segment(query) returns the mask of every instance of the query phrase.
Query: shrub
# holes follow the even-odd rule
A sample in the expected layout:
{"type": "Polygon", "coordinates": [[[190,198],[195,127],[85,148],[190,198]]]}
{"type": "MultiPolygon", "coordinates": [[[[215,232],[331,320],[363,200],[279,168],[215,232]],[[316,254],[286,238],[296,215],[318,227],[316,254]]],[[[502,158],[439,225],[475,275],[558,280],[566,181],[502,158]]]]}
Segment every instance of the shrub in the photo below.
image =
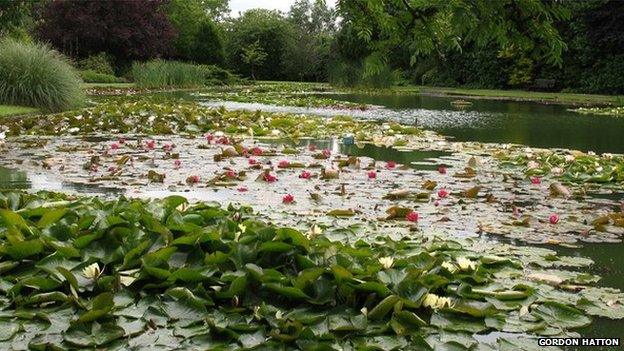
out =
{"type": "Polygon", "coordinates": [[[115,72],[109,56],[106,53],[102,52],[96,55],[93,55],[79,61],[78,66],[81,70],[88,71],[95,71],[93,72],[114,76],[115,72]]]}
{"type": "Polygon", "coordinates": [[[176,87],[194,87],[203,85],[205,81],[204,76],[204,70],[201,66],[174,61],[154,60],[149,62],[139,63],[134,63],[132,69],[132,74],[135,83],[138,87],[147,88],[176,87]]]}
{"type": "Polygon", "coordinates": [[[116,83],[125,82],[126,80],[122,78],[119,78],[113,75],[100,73],[92,70],[86,70],[78,72],[85,83],[116,83]]]}
{"type": "Polygon", "coordinates": [[[34,106],[46,111],[60,111],[76,107],[82,104],[84,100],[84,93],[80,85],[81,81],[77,73],[63,56],[44,45],[32,43],[22,43],[9,39],[0,40],[0,103],[17,105],[34,106]]]}

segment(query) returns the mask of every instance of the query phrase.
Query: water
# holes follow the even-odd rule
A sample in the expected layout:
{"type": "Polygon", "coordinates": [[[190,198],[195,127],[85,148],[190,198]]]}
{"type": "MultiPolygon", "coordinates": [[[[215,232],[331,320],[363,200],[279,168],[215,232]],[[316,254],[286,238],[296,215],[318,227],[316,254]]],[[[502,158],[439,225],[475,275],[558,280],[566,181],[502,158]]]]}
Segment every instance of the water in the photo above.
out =
{"type": "Polygon", "coordinates": [[[513,101],[465,99],[473,103],[464,110],[455,109],[450,103],[457,98],[414,95],[327,94],[323,96],[345,101],[383,106],[388,110],[381,114],[398,118],[411,119],[416,118],[419,126],[437,131],[444,135],[453,137],[459,141],[474,141],[504,143],[515,143],[544,148],[566,148],[586,151],[624,153],[624,118],[605,116],[584,115],[569,111],[567,106],[513,101]]]}

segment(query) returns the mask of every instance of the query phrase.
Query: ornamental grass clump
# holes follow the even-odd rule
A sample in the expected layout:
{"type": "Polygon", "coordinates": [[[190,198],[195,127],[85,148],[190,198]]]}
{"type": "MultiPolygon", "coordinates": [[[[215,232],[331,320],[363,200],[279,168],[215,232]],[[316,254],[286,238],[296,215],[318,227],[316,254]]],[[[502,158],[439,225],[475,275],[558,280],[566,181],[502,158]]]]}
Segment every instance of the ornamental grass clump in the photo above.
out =
{"type": "Polygon", "coordinates": [[[201,66],[174,61],[154,60],[147,62],[133,64],[132,71],[132,75],[137,86],[143,88],[154,88],[173,87],[180,88],[204,86],[204,70],[201,66]]]}
{"type": "Polygon", "coordinates": [[[47,111],[57,112],[74,108],[81,106],[84,101],[84,94],[80,85],[82,81],[74,69],[64,56],[44,45],[35,43],[24,43],[9,39],[0,40],[0,104],[32,106],[47,111]]]}

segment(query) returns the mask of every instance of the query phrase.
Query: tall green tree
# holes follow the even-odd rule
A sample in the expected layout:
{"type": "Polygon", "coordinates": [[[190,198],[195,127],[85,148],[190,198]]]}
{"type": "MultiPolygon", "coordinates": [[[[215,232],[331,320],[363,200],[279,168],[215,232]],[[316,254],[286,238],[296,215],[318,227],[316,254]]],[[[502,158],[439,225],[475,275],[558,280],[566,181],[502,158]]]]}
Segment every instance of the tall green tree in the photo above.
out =
{"type": "Polygon", "coordinates": [[[553,64],[560,63],[562,54],[566,46],[555,27],[556,22],[568,16],[568,11],[561,1],[547,0],[450,0],[446,1],[432,0],[338,0],[338,9],[345,22],[353,26],[359,38],[367,43],[371,51],[365,62],[366,71],[370,74],[378,73],[386,64],[392,52],[401,47],[409,49],[412,65],[421,58],[433,54],[443,59],[449,51],[460,51],[469,44],[483,47],[493,42],[502,50],[517,50],[553,64]]]}
{"type": "Polygon", "coordinates": [[[228,2],[223,0],[170,0],[167,7],[167,14],[172,24],[176,31],[176,37],[173,43],[175,58],[188,61],[194,61],[198,63],[215,64],[222,64],[223,60],[223,41],[219,30],[216,25],[215,20],[223,15],[223,11],[229,11],[228,2]]]}
{"type": "Polygon", "coordinates": [[[293,25],[277,11],[262,9],[253,9],[245,12],[239,17],[232,19],[227,27],[226,56],[229,67],[237,72],[247,76],[251,75],[252,66],[243,60],[243,54],[244,50],[258,43],[259,47],[266,53],[266,58],[262,64],[253,67],[255,77],[259,79],[277,80],[285,78],[284,69],[284,60],[289,41],[293,36],[293,25]]]}
{"type": "Polygon", "coordinates": [[[243,49],[242,54],[241,52],[241,57],[244,62],[250,66],[250,71],[252,79],[256,80],[255,72],[255,68],[263,64],[267,58],[267,54],[260,45],[258,41],[249,46],[243,49]]]}

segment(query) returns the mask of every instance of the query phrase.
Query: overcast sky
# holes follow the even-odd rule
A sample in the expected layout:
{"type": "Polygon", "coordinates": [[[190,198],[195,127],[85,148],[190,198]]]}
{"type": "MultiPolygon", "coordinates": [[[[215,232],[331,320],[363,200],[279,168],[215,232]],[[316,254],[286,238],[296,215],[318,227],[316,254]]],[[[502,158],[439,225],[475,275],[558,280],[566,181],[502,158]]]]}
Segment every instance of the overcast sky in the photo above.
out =
{"type": "MultiPolygon", "coordinates": [[[[243,12],[246,10],[253,8],[260,8],[273,9],[280,10],[287,13],[290,7],[296,0],[230,0],[229,4],[232,16],[237,16],[239,12],[243,12]]],[[[336,2],[333,0],[327,0],[327,3],[332,5],[336,2]]]]}

